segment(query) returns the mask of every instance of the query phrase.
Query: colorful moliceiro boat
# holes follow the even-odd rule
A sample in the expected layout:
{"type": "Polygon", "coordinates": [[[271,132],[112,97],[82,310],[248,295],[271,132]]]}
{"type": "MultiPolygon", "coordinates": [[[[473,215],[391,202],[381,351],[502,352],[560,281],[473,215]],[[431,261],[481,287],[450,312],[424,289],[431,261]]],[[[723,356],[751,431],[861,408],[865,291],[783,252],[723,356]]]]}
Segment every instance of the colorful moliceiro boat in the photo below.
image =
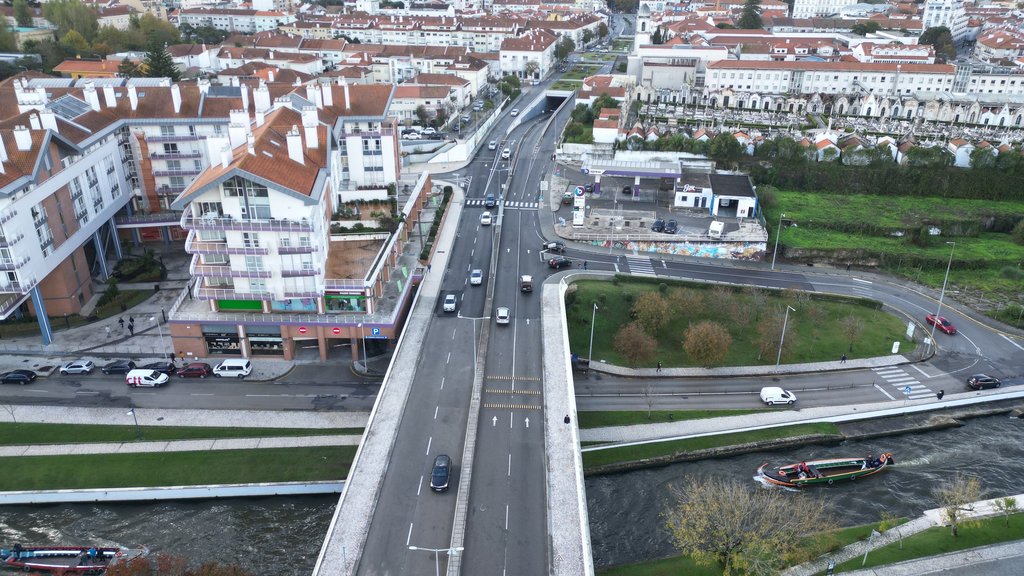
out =
{"type": "Polygon", "coordinates": [[[26,547],[16,543],[11,549],[0,549],[0,560],[3,566],[22,569],[27,572],[35,571],[58,575],[100,575],[105,573],[108,567],[145,555],[146,550],[132,550],[116,547],[73,547],[63,546],[41,547],[32,546],[26,547]]]}
{"type": "Polygon", "coordinates": [[[778,485],[789,487],[798,487],[814,484],[832,484],[837,481],[852,480],[877,473],[895,463],[891,453],[884,453],[880,457],[868,459],[868,457],[812,460],[771,469],[766,462],[758,470],[758,475],[766,481],[778,485]]]}

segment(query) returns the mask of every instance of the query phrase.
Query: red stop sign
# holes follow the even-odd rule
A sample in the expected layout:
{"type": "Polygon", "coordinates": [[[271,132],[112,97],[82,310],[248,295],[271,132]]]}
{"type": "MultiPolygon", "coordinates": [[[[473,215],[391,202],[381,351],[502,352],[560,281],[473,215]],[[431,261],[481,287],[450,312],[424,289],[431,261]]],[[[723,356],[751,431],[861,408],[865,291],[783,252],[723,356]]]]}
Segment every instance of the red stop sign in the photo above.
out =
{"type": "Polygon", "coordinates": [[[339,327],[335,327],[332,329],[332,333],[335,335],[339,335],[341,334],[341,330],[339,327]]]}

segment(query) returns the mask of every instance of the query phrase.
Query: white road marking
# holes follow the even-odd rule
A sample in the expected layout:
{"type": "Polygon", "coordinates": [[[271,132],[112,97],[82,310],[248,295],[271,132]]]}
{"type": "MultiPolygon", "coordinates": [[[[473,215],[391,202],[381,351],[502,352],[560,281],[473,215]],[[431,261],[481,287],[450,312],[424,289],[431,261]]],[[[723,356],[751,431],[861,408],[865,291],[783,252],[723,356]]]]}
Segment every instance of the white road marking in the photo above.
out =
{"type": "Polygon", "coordinates": [[[440,388],[442,390],[443,390],[445,382],[445,378],[443,376],[442,378],[440,388]]]}
{"type": "Polygon", "coordinates": [[[511,477],[511,454],[509,454],[508,457],[507,476],[511,477]]]}
{"type": "Polygon", "coordinates": [[[410,523],[409,531],[408,532],[406,546],[408,547],[411,540],[411,534],[413,527],[413,523],[410,523]]]}
{"type": "Polygon", "coordinates": [[[434,419],[436,420],[437,418],[439,407],[440,406],[435,406],[435,410],[434,419]]]}
{"type": "Polygon", "coordinates": [[[514,421],[512,412],[510,412],[510,429],[512,429],[513,425],[513,421],[514,421]]]}
{"type": "Polygon", "coordinates": [[[429,437],[428,439],[428,443],[426,451],[426,453],[424,454],[429,455],[430,453],[430,449],[432,442],[432,437],[429,437]]]}
{"type": "Polygon", "coordinates": [[[1008,337],[1002,334],[999,335],[1006,340],[1011,344],[1019,349],[1024,350],[1024,347],[1021,346],[1008,337]]]}
{"type": "Polygon", "coordinates": [[[509,529],[508,528],[509,516],[509,506],[510,505],[506,504],[505,525],[505,530],[509,529]]]}
{"type": "Polygon", "coordinates": [[[852,277],[854,278],[851,278],[852,281],[859,282],[867,284],[873,284],[873,282],[866,280],[865,280],[858,278],[852,277]]]}
{"type": "Polygon", "coordinates": [[[453,341],[456,337],[456,331],[457,330],[453,329],[452,338],[453,341]]]}
{"type": "Polygon", "coordinates": [[[450,363],[451,352],[449,350],[446,360],[446,364],[450,363]]]}
{"type": "Polygon", "coordinates": [[[87,395],[94,396],[99,394],[99,392],[93,391],[75,391],[76,396],[77,395],[87,395]]]}
{"type": "Polygon", "coordinates": [[[882,393],[891,400],[895,400],[896,399],[892,396],[881,387],[875,383],[874,387],[879,391],[882,393]]]}
{"type": "Polygon", "coordinates": [[[920,373],[926,378],[931,378],[932,376],[928,374],[915,365],[911,365],[911,367],[918,371],[920,373]]]}
{"type": "Polygon", "coordinates": [[[423,484],[424,476],[421,475],[417,487],[417,489],[416,493],[418,497],[421,493],[422,486],[423,484]]]}
{"type": "Polygon", "coordinates": [[[215,394],[211,393],[190,393],[190,396],[212,396],[215,394]]]}

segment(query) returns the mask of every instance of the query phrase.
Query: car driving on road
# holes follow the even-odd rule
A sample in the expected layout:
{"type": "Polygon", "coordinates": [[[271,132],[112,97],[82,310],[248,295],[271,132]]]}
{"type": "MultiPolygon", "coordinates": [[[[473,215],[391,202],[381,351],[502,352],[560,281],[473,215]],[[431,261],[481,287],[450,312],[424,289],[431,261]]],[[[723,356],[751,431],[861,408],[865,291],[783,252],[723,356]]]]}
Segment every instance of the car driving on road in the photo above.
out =
{"type": "Polygon", "coordinates": [[[446,491],[449,486],[451,467],[451,458],[447,455],[441,454],[436,457],[432,469],[430,486],[432,490],[439,492],[446,491]]]}
{"type": "Polygon", "coordinates": [[[998,388],[1002,385],[999,379],[983,374],[975,374],[967,379],[967,386],[975,390],[998,388]]]}
{"type": "Polygon", "coordinates": [[[557,256],[548,260],[548,266],[554,269],[558,269],[571,266],[572,264],[572,260],[566,257],[562,256],[557,256]]]}
{"type": "Polygon", "coordinates": [[[454,294],[447,294],[444,299],[443,304],[443,310],[446,312],[454,312],[456,309],[456,298],[454,294]]]}
{"type": "Polygon", "coordinates": [[[488,226],[492,224],[493,219],[491,213],[488,211],[486,211],[481,214],[480,221],[481,226],[488,226]]]}
{"type": "Polygon", "coordinates": [[[955,335],[957,331],[956,327],[945,318],[934,314],[929,314],[924,318],[929,325],[934,325],[939,330],[949,335],[955,335]]]}
{"type": "Polygon", "coordinates": [[[500,325],[506,325],[510,323],[510,309],[507,307],[498,307],[496,310],[496,323],[500,325]]]}
{"type": "Polygon", "coordinates": [[[769,406],[772,406],[776,404],[783,404],[792,405],[796,400],[796,396],[791,392],[778,387],[763,387],[760,392],[760,396],[763,402],[769,406]]]}
{"type": "Polygon", "coordinates": [[[471,285],[481,285],[482,283],[483,275],[482,270],[478,269],[473,269],[470,274],[469,281],[471,285]]]}
{"type": "Polygon", "coordinates": [[[491,140],[488,144],[488,150],[492,150],[490,151],[496,150],[497,146],[497,141],[491,140]]]}

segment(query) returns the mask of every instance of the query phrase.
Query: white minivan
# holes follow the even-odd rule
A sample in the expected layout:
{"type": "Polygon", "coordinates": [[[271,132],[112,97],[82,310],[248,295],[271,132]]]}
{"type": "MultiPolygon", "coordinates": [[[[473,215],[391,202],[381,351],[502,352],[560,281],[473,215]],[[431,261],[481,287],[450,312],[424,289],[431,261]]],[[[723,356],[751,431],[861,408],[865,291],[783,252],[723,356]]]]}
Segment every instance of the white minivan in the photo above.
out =
{"type": "Polygon", "coordinates": [[[131,387],[160,387],[166,384],[169,380],[168,375],[155,370],[143,369],[130,370],[126,375],[126,384],[131,387]]]}
{"type": "Polygon", "coordinates": [[[230,377],[243,378],[251,373],[252,369],[250,360],[244,359],[227,359],[222,361],[213,368],[213,375],[216,377],[230,377]]]}
{"type": "Polygon", "coordinates": [[[763,387],[760,392],[760,396],[763,402],[770,406],[777,404],[783,404],[792,405],[796,400],[796,396],[791,392],[778,387],[763,387]]]}

